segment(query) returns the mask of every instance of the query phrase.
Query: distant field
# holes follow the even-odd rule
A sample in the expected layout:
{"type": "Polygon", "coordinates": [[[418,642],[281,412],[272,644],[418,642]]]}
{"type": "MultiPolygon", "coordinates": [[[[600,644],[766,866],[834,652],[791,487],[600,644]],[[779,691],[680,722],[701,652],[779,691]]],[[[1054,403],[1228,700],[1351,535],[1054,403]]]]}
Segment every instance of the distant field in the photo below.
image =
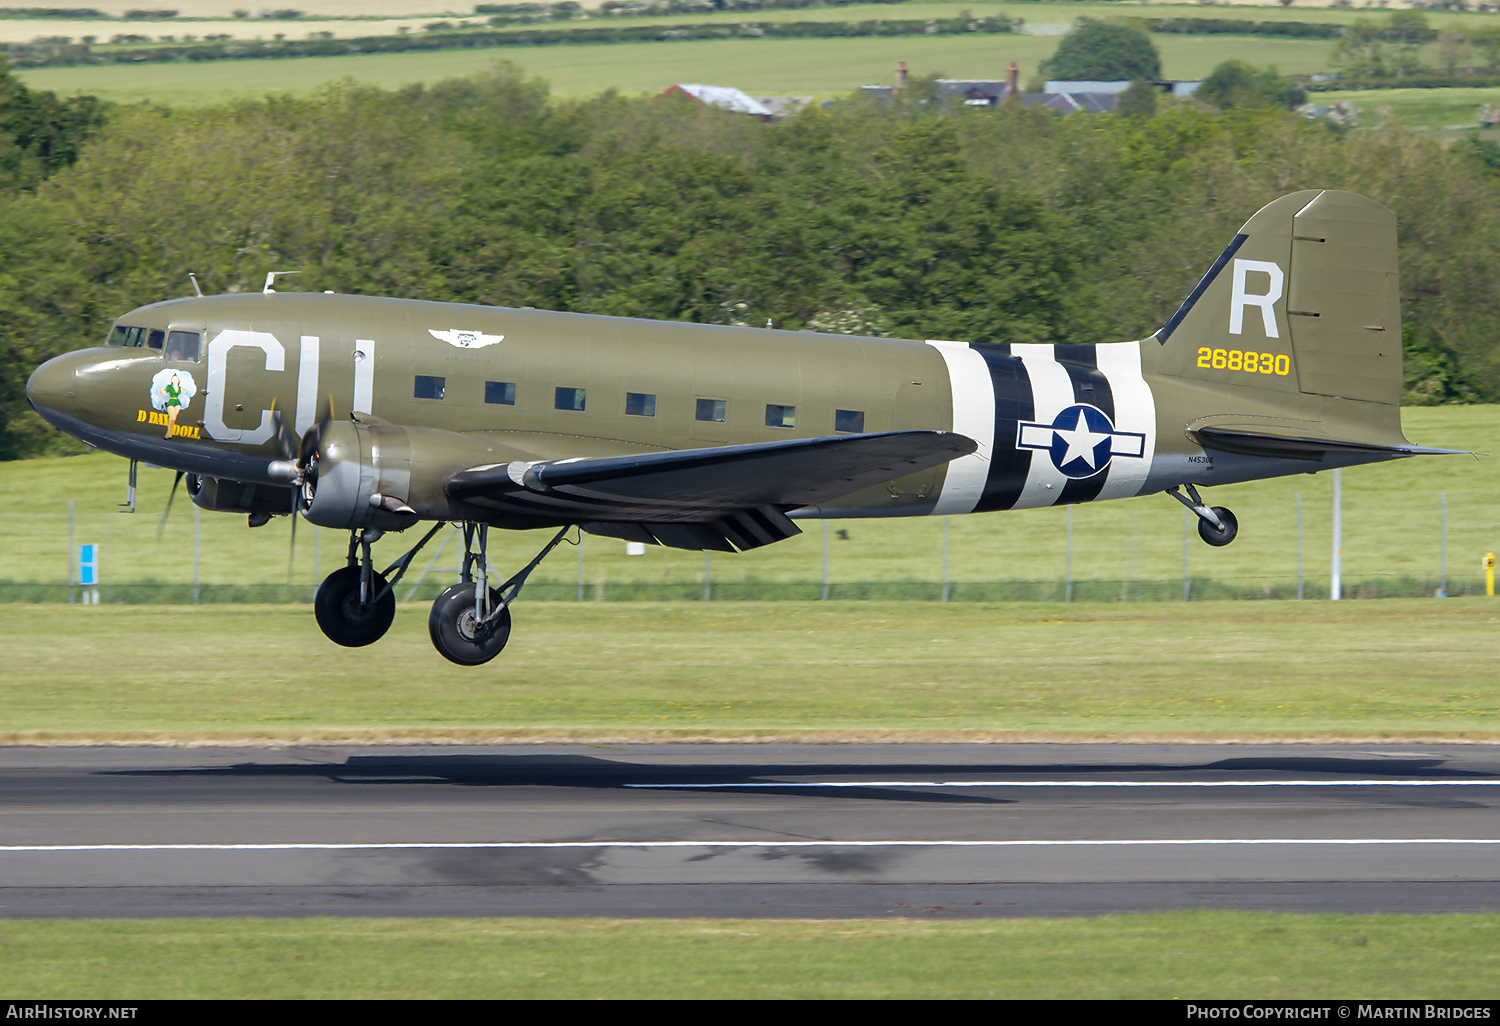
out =
{"type": "Polygon", "coordinates": [[[102,20],[46,19],[26,20],[0,18],[0,43],[27,43],[43,37],[65,36],[78,43],[91,36],[94,45],[109,44],[115,35],[140,35],[157,42],[168,35],[178,42],[214,35],[228,35],[236,39],[271,39],[280,34],[292,39],[302,39],[315,32],[327,32],[338,38],[399,34],[403,28],[411,32],[421,32],[425,25],[437,20],[453,20],[427,16],[423,17],[377,18],[370,17],[330,19],[306,18],[290,21],[253,19],[159,20],[102,20]]]}
{"type": "MultiPolygon", "coordinates": [[[[295,5],[309,17],[348,18],[370,17],[383,18],[472,16],[473,3],[446,3],[441,0],[306,0],[295,5]]],[[[1292,0],[1289,13],[1278,0],[1222,0],[1213,6],[1231,9],[1224,16],[1317,20],[1317,15],[1354,15],[1358,10],[1330,8],[1325,0],[1292,0]],[[1258,8],[1246,13],[1243,8],[1258,8]]],[[[1205,10],[1202,4],[1170,4],[1132,0],[1084,0],[1067,4],[1065,10],[1095,14],[1098,10],[1138,12],[1205,10]]],[[[232,11],[244,5],[238,0],[173,0],[181,19],[232,19],[232,11]]],[[[1060,11],[1058,3],[1041,0],[1017,0],[997,3],[992,0],[977,0],[967,5],[976,10],[993,6],[1022,11],[1060,11]]],[[[80,0],[76,3],[57,5],[95,8],[115,18],[123,18],[125,12],[142,6],[135,0],[80,0]]],[[[880,5],[880,9],[920,10],[937,5],[919,1],[898,6],[880,5]]],[[[585,9],[596,10],[603,0],[579,0],[585,9]]],[[[10,6],[35,6],[29,3],[12,3],[10,6]]]]}
{"type": "MultiPolygon", "coordinates": [[[[299,0],[295,7],[312,16],[351,17],[363,15],[404,16],[415,12],[434,16],[450,10],[472,11],[472,3],[446,3],[442,0],[305,0],[299,0]]],[[[232,18],[234,9],[243,8],[256,12],[264,7],[244,3],[240,0],[173,0],[172,5],[185,18],[232,18]]],[[[126,11],[147,6],[135,0],[67,0],[53,5],[63,7],[85,7],[100,10],[109,15],[123,18],[126,11]]],[[[15,7],[42,6],[28,0],[17,0],[6,4],[15,7]]],[[[596,0],[585,0],[586,6],[597,6],[596,0]]]]}
{"type": "MultiPolygon", "coordinates": [[[[830,40],[746,39],[537,47],[292,59],[268,63],[260,60],[38,69],[22,73],[28,85],[67,94],[84,91],[122,102],[148,101],[190,106],[261,95],[270,89],[303,94],[331,81],[347,78],[387,88],[469,74],[510,59],[550,82],[558,96],[594,95],[611,87],[627,94],[658,91],[675,82],[698,81],[734,85],[758,95],[811,95],[822,98],[844,95],[863,84],[889,82],[897,60],[906,60],[915,74],[943,73],[953,77],[1002,77],[1007,61],[1016,60],[1025,79],[1056,49],[1059,36],[948,36],[830,40]]],[[[1035,4],[959,0],[748,13],[698,14],[649,19],[610,19],[611,24],[649,23],[668,27],[673,21],[836,20],[953,17],[965,10],[977,15],[1002,13],[1039,24],[1066,23],[1078,16],[1118,16],[1126,6],[1119,3],[1035,4]]],[[[1185,37],[1162,35],[1156,38],[1168,77],[1200,78],[1226,58],[1241,57],[1291,73],[1327,70],[1331,41],[1235,37],[1185,37]]],[[[157,35],[229,31],[265,36],[278,31],[299,39],[314,27],[300,22],[255,22],[228,26],[185,23],[133,23],[140,34],[157,35]]],[[[1174,17],[1210,17],[1219,10],[1198,6],[1128,5],[1130,15],[1174,17]]],[[[1255,8],[1255,17],[1349,20],[1348,10],[1255,8]]],[[[34,34],[84,34],[81,28],[51,26],[34,34]]],[[[116,21],[109,30],[88,30],[104,39],[125,27],[116,21]]],[[[0,21],[0,33],[22,30],[0,21]]],[[[338,34],[350,34],[354,23],[338,27],[338,34]]]]}
{"type": "MultiPolygon", "coordinates": [[[[559,96],[591,96],[612,88],[628,95],[659,92],[677,81],[733,85],[755,95],[808,95],[825,98],[847,95],[863,84],[889,84],[898,61],[905,60],[914,74],[940,73],[957,78],[1003,78],[1008,60],[1016,60],[1024,81],[1057,48],[1058,37],[982,36],[867,37],[844,39],[743,39],[513,48],[286,59],[29,69],[18,73],[28,86],[68,95],[82,91],[120,102],[150,101],[189,107],[263,95],[270,91],[305,95],[326,83],[347,79],[387,88],[473,74],[506,59],[520,64],[528,75],[545,78],[559,96]]],[[[1289,73],[1327,70],[1331,41],[1268,38],[1157,36],[1167,76],[1188,79],[1206,76],[1217,64],[1232,57],[1244,57],[1289,73]]]]}
{"type": "MultiPolygon", "coordinates": [[[[337,57],[36,69],[22,73],[28,85],[67,94],[83,91],[121,102],[149,101],[188,107],[262,95],[269,89],[299,95],[344,78],[388,88],[476,73],[499,60],[512,60],[551,83],[556,95],[593,95],[612,88],[627,94],[659,91],[674,82],[695,81],[734,85],[758,95],[842,96],[863,84],[889,82],[897,60],[906,60],[915,74],[938,72],[961,78],[1000,78],[1008,61],[1017,60],[1023,79],[1031,76],[1060,40],[1056,34],[1015,36],[870,38],[835,40],[749,39],[530,47],[337,57]]],[[[1306,5],[1177,5],[1122,2],[1037,3],[982,0],[918,0],[914,2],[751,12],[696,13],[653,18],[607,19],[613,25],[723,22],[954,18],[966,10],[975,16],[1004,15],[1056,30],[1079,17],[1245,18],[1346,23],[1386,12],[1306,5]]],[[[41,35],[96,36],[101,42],[122,31],[156,37],[225,33],[252,39],[282,33],[295,40],[319,30],[341,36],[395,33],[401,26],[417,32],[434,19],[481,24],[468,5],[423,13],[420,2],[349,6],[334,0],[297,21],[245,20],[141,22],[0,21],[0,41],[26,41],[41,35]],[[316,14],[345,20],[318,21],[316,14]]],[[[1332,40],[1156,35],[1168,78],[1201,78],[1222,61],[1236,56],[1292,74],[1328,71],[1332,40]]],[[[1433,26],[1494,23],[1500,15],[1465,12],[1423,12],[1433,26]]],[[[185,17],[224,18],[229,12],[212,3],[182,8],[185,17]]],[[[549,25],[564,28],[598,24],[596,20],[549,25]]],[[[1464,122],[1434,114],[1443,125],[1464,122]]]]}
{"type": "MultiPolygon", "coordinates": [[[[1310,101],[1318,105],[1342,101],[1352,104],[1359,112],[1361,125],[1369,127],[1388,120],[1382,110],[1388,110],[1392,118],[1409,127],[1429,129],[1475,128],[1480,106],[1500,102],[1500,87],[1483,88],[1403,89],[1319,92],[1309,96],[1310,101]]],[[[1486,130],[1486,138],[1494,135],[1493,130],[1486,130]]]]}
{"type": "MultiPolygon", "coordinates": [[[[700,12],[632,19],[606,16],[609,24],[670,23],[674,21],[844,20],[953,17],[965,9],[980,17],[1001,13],[1034,24],[1064,24],[1078,17],[1207,18],[1346,23],[1358,18],[1383,17],[1390,11],[1364,7],[1335,8],[1322,0],[1295,0],[1286,7],[1277,0],[1233,0],[1209,4],[1145,2],[1138,0],[1079,0],[1064,5],[1050,0],[912,0],[902,3],[879,3],[755,11],[700,12]]],[[[325,0],[298,5],[304,16],[297,20],[235,19],[233,0],[184,0],[176,5],[180,17],[163,21],[123,20],[124,12],[138,6],[80,1],[76,6],[96,8],[113,17],[99,24],[137,26],[145,34],[216,21],[246,31],[294,31],[313,21],[399,21],[422,22],[435,20],[484,22],[489,15],[475,15],[473,3],[444,4],[433,0],[325,0]]],[[[1480,23],[1498,16],[1492,13],[1457,11],[1423,11],[1431,24],[1480,23]]],[[[0,24],[51,26],[81,23],[62,19],[0,18],[0,24]]],[[[601,0],[582,0],[586,9],[597,10],[601,0]]]]}

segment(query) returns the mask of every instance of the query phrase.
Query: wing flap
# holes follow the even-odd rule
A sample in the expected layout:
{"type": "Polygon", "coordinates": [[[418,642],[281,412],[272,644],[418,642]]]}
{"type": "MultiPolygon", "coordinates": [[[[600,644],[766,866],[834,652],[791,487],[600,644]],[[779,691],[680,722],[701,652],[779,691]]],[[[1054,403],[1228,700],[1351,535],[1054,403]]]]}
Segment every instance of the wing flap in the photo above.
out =
{"type": "Polygon", "coordinates": [[[581,525],[588,533],[630,541],[698,551],[707,550],[734,552],[756,548],[800,534],[800,528],[781,511],[772,507],[758,508],[729,514],[708,523],[690,522],[668,523],[646,522],[589,522],[581,525]]]}
{"type": "Polygon", "coordinates": [[[593,513],[591,520],[614,521],[711,522],[729,513],[768,507],[783,509],[817,505],[864,488],[924,470],[977,450],[977,443],[963,435],[935,431],[906,431],[835,436],[602,458],[502,464],[460,471],[449,478],[444,490],[453,499],[497,505],[593,513]]]}

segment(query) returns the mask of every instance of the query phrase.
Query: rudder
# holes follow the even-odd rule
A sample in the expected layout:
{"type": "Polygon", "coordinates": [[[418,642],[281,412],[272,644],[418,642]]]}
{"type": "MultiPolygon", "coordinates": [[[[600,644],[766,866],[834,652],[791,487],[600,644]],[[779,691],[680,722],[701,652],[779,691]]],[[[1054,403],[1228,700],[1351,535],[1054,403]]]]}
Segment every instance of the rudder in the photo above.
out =
{"type": "Polygon", "coordinates": [[[1301,392],[1396,406],[1403,387],[1396,223],[1394,212],[1366,198],[1347,192],[1323,191],[1293,217],[1287,311],[1301,392]]]}

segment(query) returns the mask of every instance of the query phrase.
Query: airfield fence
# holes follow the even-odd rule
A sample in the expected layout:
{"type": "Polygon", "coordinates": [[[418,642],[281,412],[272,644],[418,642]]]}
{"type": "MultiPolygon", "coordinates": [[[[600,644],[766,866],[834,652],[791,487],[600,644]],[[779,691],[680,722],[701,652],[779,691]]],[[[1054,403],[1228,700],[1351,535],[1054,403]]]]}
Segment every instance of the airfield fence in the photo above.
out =
{"type": "MultiPolygon", "coordinates": [[[[1301,492],[1274,503],[1232,504],[1240,522],[1240,539],[1218,550],[1201,543],[1192,514],[1163,509],[1161,496],[1095,506],[946,518],[802,522],[802,536],[738,556],[651,548],[634,556],[621,541],[586,535],[581,547],[561,547],[531,576],[522,601],[955,601],[1097,602],[1238,599],[1328,599],[1331,587],[1330,505],[1325,494],[1304,500],[1301,492]]],[[[176,509],[158,539],[156,514],[0,513],[0,539],[11,573],[0,581],[0,602],[164,604],[311,602],[321,577],[344,562],[348,535],[299,525],[294,547],[286,518],[247,533],[242,518],[176,509]],[[77,552],[84,542],[100,545],[99,583],[94,588],[79,582],[77,552]]],[[[1484,554],[1500,548],[1492,504],[1469,497],[1457,504],[1441,492],[1424,501],[1344,503],[1342,598],[1485,595],[1484,554]]],[[[456,579],[457,531],[449,529],[420,553],[396,591],[400,601],[428,601],[456,579]]],[[[546,541],[546,531],[515,537],[502,532],[490,551],[500,579],[521,565],[546,541]]],[[[381,568],[395,560],[412,540],[393,533],[376,547],[381,568]]]]}
{"type": "MultiPolygon", "coordinates": [[[[916,581],[852,581],[831,583],[826,590],[820,581],[761,582],[739,581],[712,584],[706,592],[702,582],[616,582],[606,586],[586,585],[582,592],[566,581],[529,583],[519,601],[583,602],[826,601],[1079,602],[1252,600],[1281,599],[1327,600],[1331,588],[1327,582],[1306,582],[1300,596],[1295,584],[1248,586],[1206,578],[1191,578],[1185,595],[1182,581],[1075,580],[1069,597],[1065,582],[1011,580],[950,585],[945,598],[941,583],[916,581]]],[[[147,580],[101,585],[99,603],[120,605],[279,604],[312,603],[316,585],[255,584],[187,584],[147,580]]],[[[1439,578],[1378,577],[1343,580],[1342,599],[1433,597],[1442,592],[1439,578]]],[[[77,585],[0,581],[0,602],[82,604],[82,587],[77,585]]],[[[1486,594],[1484,578],[1449,578],[1446,596],[1455,597],[1486,594]]],[[[425,582],[413,595],[398,587],[402,602],[431,602],[452,580],[440,584],[425,582]]]]}

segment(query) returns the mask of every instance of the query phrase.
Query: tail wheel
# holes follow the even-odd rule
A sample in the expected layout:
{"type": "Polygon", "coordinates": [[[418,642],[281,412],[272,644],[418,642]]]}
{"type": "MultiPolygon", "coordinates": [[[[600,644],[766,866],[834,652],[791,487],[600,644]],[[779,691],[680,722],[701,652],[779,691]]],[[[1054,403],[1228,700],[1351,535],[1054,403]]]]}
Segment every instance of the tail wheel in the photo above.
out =
{"type": "Polygon", "coordinates": [[[511,617],[509,607],[500,607],[501,598],[499,590],[490,589],[490,603],[500,612],[492,620],[481,623],[475,607],[475,584],[461,583],[448,588],[435,600],[429,618],[429,633],[438,652],[454,663],[467,666],[481,665],[497,656],[507,643],[511,628],[511,617]]]}
{"type": "Polygon", "coordinates": [[[1198,529],[1201,538],[1211,546],[1220,547],[1227,545],[1236,539],[1238,528],[1237,519],[1229,509],[1222,507],[1212,507],[1212,511],[1219,519],[1222,526],[1216,527],[1206,519],[1199,519],[1198,529]]]}
{"type": "Polygon", "coordinates": [[[360,566],[350,566],[339,569],[328,576],[320,586],[315,599],[314,612],[319,627],[330,640],[345,647],[360,647],[371,644],[383,637],[393,622],[396,603],[384,577],[377,572],[372,572],[371,600],[363,605],[360,600],[360,566]]]}

